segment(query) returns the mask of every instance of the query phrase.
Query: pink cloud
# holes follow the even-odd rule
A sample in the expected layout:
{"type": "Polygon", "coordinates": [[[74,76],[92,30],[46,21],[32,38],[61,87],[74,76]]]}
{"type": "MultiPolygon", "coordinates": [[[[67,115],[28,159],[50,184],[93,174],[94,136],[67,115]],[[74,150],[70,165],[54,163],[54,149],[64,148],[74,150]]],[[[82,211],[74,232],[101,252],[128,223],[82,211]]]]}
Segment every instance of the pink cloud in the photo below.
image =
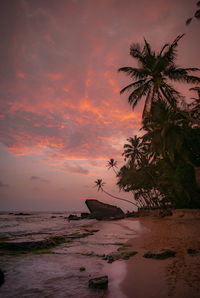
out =
{"type": "MultiPolygon", "coordinates": [[[[104,159],[110,156],[115,157],[121,154],[123,140],[137,132],[140,125],[142,104],[133,112],[128,104],[126,95],[120,97],[119,90],[131,80],[123,75],[116,72],[119,67],[127,65],[135,65],[135,61],[129,56],[129,46],[131,42],[141,42],[144,36],[156,47],[160,47],[165,41],[170,41],[185,28],[182,24],[189,5],[186,1],[178,0],[176,4],[172,1],[145,0],[139,1],[102,1],[97,4],[88,0],[80,2],[72,1],[50,1],[47,8],[41,0],[36,6],[33,1],[27,2],[20,1],[12,10],[5,4],[6,14],[5,23],[8,19],[12,25],[17,10],[19,14],[17,26],[7,26],[7,33],[3,47],[3,58],[4,75],[0,87],[2,91],[0,99],[2,109],[0,119],[1,128],[0,138],[6,147],[15,154],[44,153],[49,160],[62,159],[104,159]],[[4,60],[9,61],[4,66],[4,60]]],[[[192,55],[186,55],[179,57],[183,65],[187,57],[188,64],[195,59],[192,55]]],[[[186,48],[188,52],[192,52],[192,44],[186,48]]]]}

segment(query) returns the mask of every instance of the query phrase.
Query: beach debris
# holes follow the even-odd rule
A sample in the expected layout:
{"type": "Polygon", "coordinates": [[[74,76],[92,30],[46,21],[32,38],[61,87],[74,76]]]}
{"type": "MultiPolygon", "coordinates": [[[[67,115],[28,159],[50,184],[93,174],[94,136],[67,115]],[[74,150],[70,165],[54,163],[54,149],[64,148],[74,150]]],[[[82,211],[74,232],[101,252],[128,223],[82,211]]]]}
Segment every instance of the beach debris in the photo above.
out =
{"type": "Polygon", "coordinates": [[[78,216],[73,214],[71,214],[66,218],[69,220],[79,220],[82,218],[78,216]]]}
{"type": "Polygon", "coordinates": [[[0,268],[0,287],[4,282],[5,280],[4,273],[0,268]]]}
{"type": "Polygon", "coordinates": [[[96,219],[99,220],[112,220],[121,219],[125,217],[125,215],[121,208],[108,204],[106,204],[94,199],[90,199],[85,201],[86,204],[91,213],[91,216],[96,219]]]}
{"type": "Polygon", "coordinates": [[[78,269],[82,272],[86,270],[86,268],[85,267],[81,267],[78,269]]]}
{"type": "Polygon", "coordinates": [[[91,288],[102,289],[106,289],[108,286],[108,277],[106,274],[105,276],[97,277],[89,280],[88,285],[91,288]]]}
{"type": "Polygon", "coordinates": [[[109,254],[104,257],[103,256],[103,260],[105,260],[109,263],[113,263],[114,261],[121,260],[127,260],[132,256],[136,255],[137,253],[137,251],[132,251],[130,252],[115,252],[111,254],[109,254]]]}
{"type": "Polygon", "coordinates": [[[189,248],[188,250],[187,248],[187,253],[192,256],[194,256],[200,254],[200,252],[197,250],[189,248]]]}
{"type": "Polygon", "coordinates": [[[143,257],[148,258],[156,259],[159,260],[163,260],[171,257],[175,257],[176,256],[176,252],[168,249],[163,249],[159,251],[150,251],[144,254],[143,257]]]}

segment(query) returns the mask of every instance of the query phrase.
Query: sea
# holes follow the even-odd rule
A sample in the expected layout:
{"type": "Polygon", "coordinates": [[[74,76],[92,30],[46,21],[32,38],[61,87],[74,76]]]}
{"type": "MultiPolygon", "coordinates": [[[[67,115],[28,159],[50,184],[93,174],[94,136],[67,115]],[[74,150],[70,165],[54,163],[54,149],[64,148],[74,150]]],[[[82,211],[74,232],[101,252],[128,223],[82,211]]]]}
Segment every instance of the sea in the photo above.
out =
{"type": "MultiPolygon", "coordinates": [[[[68,220],[69,212],[30,212],[29,215],[2,212],[0,215],[0,243],[5,242],[20,242],[39,241],[56,236],[63,236],[72,240],[72,241],[60,244],[52,248],[45,253],[40,252],[36,253],[30,252],[23,254],[0,252],[0,269],[5,273],[5,282],[0,288],[0,297],[5,298],[48,298],[66,298],[70,297],[79,298],[97,298],[101,297],[116,298],[127,298],[121,290],[120,286],[126,274],[127,260],[118,260],[112,263],[108,263],[103,257],[111,253],[115,253],[119,247],[130,239],[139,236],[145,228],[141,224],[139,220],[127,219],[111,221],[98,221],[94,219],[68,220]],[[98,277],[107,275],[109,282],[107,290],[95,290],[88,287],[89,279],[98,277]],[[86,234],[86,237],[75,237],[86,234]],[[80,267],[84,267],[82,272],[80,267]]],[[[78,216],[81,214],[73,211],[73,214],[78,216]]]]}

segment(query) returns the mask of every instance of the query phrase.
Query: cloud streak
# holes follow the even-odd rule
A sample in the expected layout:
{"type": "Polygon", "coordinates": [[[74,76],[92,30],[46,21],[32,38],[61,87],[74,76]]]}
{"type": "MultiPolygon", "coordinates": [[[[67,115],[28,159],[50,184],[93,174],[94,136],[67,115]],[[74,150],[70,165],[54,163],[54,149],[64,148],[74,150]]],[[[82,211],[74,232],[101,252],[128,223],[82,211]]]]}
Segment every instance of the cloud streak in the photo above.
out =
{"type": "MultiPolygon", "coordinates": [[[[180,24],[184,23],[189,7],[187,1],[177,1],[176,5],[171,1],[145,0],[139,1],[102,1],[97,4],[95,1],[56,1],[48,0],[48,8],[43,1],[31,1],[21,0],[12,4],[12,10],[8,1],[2,0],[2,9],[1,28],[6,28],[3,35],[4,41],[0,48],[2,56],[2,73],[0,102],[3,108],[0,115],[0,140],[10,151],[17,155],[25,155],[33,152],[45,155],[48,160],[84,159],[88,160],[105,159],[111,156],[116,157],[121,153],[123,140],[137,132],[141,119],[141,104],[133,113],[128,105],[126,95],[120,97],[119,90],[130,80],[117,72],[119,67],[136,63],[128,54],[130,42],[142,42],[144,34],[150,43],[157,48],[167,41],[173,40],[177,34],[176,30],[182,28],[180,24]]],[[[181,56],[183,62],[186,58],[181,56]]]]}

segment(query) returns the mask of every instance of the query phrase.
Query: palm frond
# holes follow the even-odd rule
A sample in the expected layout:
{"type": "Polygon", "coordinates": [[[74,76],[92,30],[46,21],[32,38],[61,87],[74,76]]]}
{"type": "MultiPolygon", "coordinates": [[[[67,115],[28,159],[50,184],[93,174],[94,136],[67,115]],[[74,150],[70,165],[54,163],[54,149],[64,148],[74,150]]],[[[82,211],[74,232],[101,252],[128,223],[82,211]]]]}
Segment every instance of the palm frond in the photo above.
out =
{"type": "Polygon", "coordinates": [[[148,54],[150,57],[152,55],[151,51],[151,47],[149,43],[147,42],[145,38],[144,39],[145,44],[144,48],[144,52],[148,54]]]}
{"type": "Polygon", "coordinates": [[[160,89],[163,96],[164,101],[173,108],[176,108],[178,100],[180,96],[180,93],[178,92],[173,88],[167,84],[164,84],[160,89]]]}
{"type": "Polygon", "coordinates": [[[128,90],[132,88],[132,87],[136,87],[136,88],[140,86],[147,81],[145,80],[147,79],[142,79],[144,80],[140,80],[129,85],[123,88],[120,92],[120,94],[122,94],[126,91],[130,91],[128,90]]]}
{"type": "Polygon", "coordinates": [[[186,25],[189,25],[191,22],[193,18],[191,17],[190,19],[189,17],[186,21],[186,25]]]}
{"type": "Polygon", "coordinates": [[[137,59],[141,61],[143,60],[143,56],[140,45],[137,43],[133,43],[132,45],[131,43],[130,50],[130,54],[132,57],[137,59]]]}
{"type": "Polygon", "coordinates": [[[184,79],[185,82],[195,84],[199,84],[200,82],[200,78],[195,76],[190,76],[186,75],[184,79]]]}
{"type": "Polygon", "coordinates": [[[173,41],[171,45],[169,45],[168,50],[164,53],[163,58],[167,60],[168,62],[172,63],[176,57],[177,53],[176,48],[178,45],[178,41],[186,34],[181,34],[183,35],[178,35],[174,41],[173,41]]]}
{"type": "Polygon", "coordinates": [[[196,19],[200,19],[200,9],[196,11],[194,15],[194,16],[196,19]]]}
{"type": "Polygon", "coordinates": [[[133,78],[138,79],[142,79],[147,77],[148,75],[149,74],[147,70],[138,68],[127,67],[123,67],[118,69],[119,73],[121,71],[125,72],[125,73],[133,78]]]}
{"type": "Polygon", "coordinates": [[[130,95],[128,99],[129,104],[132,105],[132,109],[134,109],[140,99],[147,94],[147,93],[150,89],[151,87],[149,81],[147,81],[147,82],[133,91],[130,95]]]}
{"type": "Polygon", "coordinates": [[[164,44],[164,45],[161,49],[160,53],[159,53],[158,57],[162,56],[162,54],[164,50],[168,45],[169,47],[169,44],[168,43],[164,44]]]}
{"type": "Polygon", "coordinates": [[[187,72],[194,71],[200,71],[200,68],[184,68],[187,72]]]}

